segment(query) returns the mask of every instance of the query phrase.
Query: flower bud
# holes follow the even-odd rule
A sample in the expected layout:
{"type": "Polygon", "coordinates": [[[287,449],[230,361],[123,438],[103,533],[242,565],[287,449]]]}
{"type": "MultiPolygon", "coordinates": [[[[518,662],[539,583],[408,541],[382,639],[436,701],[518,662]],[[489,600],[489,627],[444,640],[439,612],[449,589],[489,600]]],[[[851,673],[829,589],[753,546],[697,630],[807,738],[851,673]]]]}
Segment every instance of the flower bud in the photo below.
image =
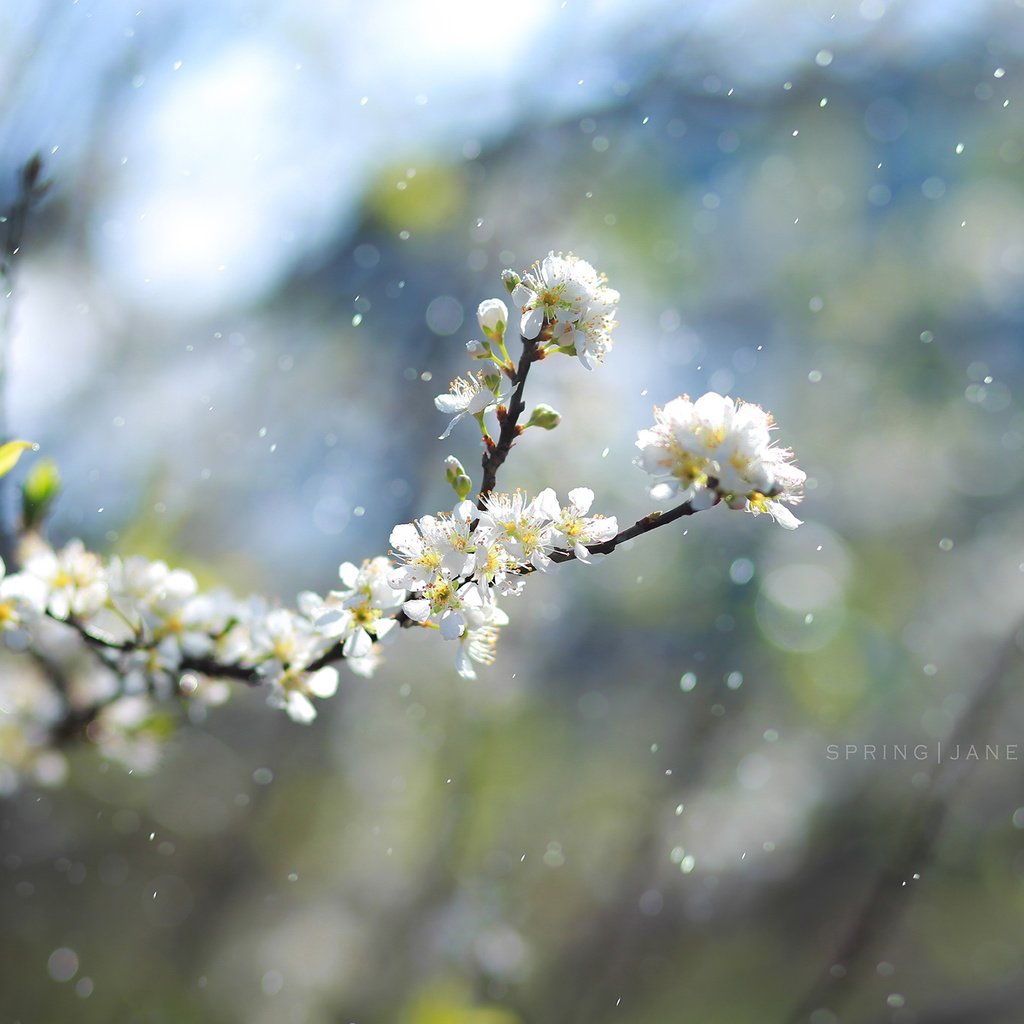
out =
{"type": "Polygon", "coordinates": [[[501,299],[487,299],[479,304],[477,312],[477,320],[485,336],[499,342],[503,337],[508,318],[508,310],[506,305],[501,299]]]}
{"type": "Polygon", "coordinates": [[[444,461],[446,476],[449,483],[452,483],[455,477],[459,475],[465,475],[465,470],[460,460],[454,456],[450,455],[444,461]]]}
{"type": "Polygon", "coordinates": [[[486,358],[490,353],[490,344],[487,342],[482,342],[478,340],[472,340],[466,343],[466,352],[473,358],[486,358]]]}
{"type": "Polygon", "coordinates": [[[452,486],[460,500],[465,500],[472,487],[472,482],[460,461],[455,456],[450,456],[445,459],[445,468],[447,481],[452,486]]]}
{"type": "Polygon", "coordinates": [[[511,269],[507,269],[501,272],[501,279],[507,290],[510,295],[521,282],[521,278],[516,272],[511,269]]]}
{"type": "Polygon", "coordinates": [[[529,420],[526,425],[539,427],[546,430],[551,430],[558,426],[561,420],[561,414],[549,405],[543,404],[539,404],[532,412],[529,420]]]}
{"type": "Polygon", "coordinates": [[[501,375],[497,373],[485,374],[483,378],[486,386],[488,388],[496,395],[498,395],[502,379],[501,375]]]}
{"type": "Polygon", "coordinates": [[[61,488],[61,480],[57,465],[53,460],[45,459],[37,463],[30,472],[22,487],[22,519],[25,530],[31,530],[40,526],[45,519],[61,488]]]}

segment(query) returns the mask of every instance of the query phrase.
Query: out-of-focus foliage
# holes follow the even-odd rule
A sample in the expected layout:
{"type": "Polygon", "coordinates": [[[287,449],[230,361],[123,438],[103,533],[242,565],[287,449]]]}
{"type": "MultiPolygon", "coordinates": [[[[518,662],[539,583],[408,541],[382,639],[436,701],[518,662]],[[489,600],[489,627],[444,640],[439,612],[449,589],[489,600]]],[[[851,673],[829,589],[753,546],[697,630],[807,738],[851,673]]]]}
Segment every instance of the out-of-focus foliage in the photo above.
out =
{"type": "MultiPolygon", "coordinates": [[[[163,557],[213,580],[284,596],[332,585],[338,562],[384,551],[391,524],[452,504],[442,459],[453,452],[473,475],[479,455],[470,429],[437,443],[445,423],[430,399],[461,366],[478,300],[502,293],[498,272],[563,247],[603,268],[622,293],[616,348],[601,372],[553,359],[531,378],[531,399],[563,414],[557,432],[528,431],[503,471],[502,487],[593,486],[601,506],[628,523],[650,508],[631,446],[653,403],[711,388],[771,407],[812,478],[796,534],[717,509],[621,550],[598,567],[564,565],[516,607],[495,667],[473,684],[455,679],[430,639],[404,635],[375,681],[350,680],[309,731],[292,725],[248,692],[176,733],[153,774],[128,774],[79,751],[63,788],[18,791],[2,802],[0,1020],[432,1023],[778,1021],[830,964],[831,947],[900,839],[951,728],[1024,613],[1024,178],[1024,11],[1019,2],[800,3],[436,5],[11,4],[0,16],[0,172],[13,197],[18,167],[40,150],[54,184],[22,250],[5,384],[10,434],[35,438],[65,471],[52,531],[107,550],[163,557]],[[883,744],[926,745],[925,760],[882,760],[883,744]]],[[[1016,662],[976,743],[1002,753],[964,766],[933,858],[919,865],[907,911],[888,927],[851,984],[843,1022],[958,1020],[1015,1023],[1024,982],[1022,797],[1008,749],[1024,732],[1016,662]]],[[[4,676],[33,671],[8,658],[4,676]]]]}

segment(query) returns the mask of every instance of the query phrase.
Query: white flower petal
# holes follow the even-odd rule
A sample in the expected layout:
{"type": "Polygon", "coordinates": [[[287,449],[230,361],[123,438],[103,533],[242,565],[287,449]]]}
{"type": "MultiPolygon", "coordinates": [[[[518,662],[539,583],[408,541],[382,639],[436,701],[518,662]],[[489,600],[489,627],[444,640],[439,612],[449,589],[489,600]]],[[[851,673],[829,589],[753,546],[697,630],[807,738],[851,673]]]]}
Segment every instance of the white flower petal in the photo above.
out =
{"type": "Polygon", "coordinates": [[[339,567],[339,577],[345,589],[349,590],[353,589],[357,586],[359,578],[359,568],[351,562],[344,562],[339,567]]]}
{"type": "Polygon", "coordinates": [[[447,640],[454,640],[461,636],[465,628],[465,619],[462,613],[448,609],[442,616],[440,620],[440,632],[443,638],[447,640]]]}
{"type": "Polygon", "coordinates": [[[416,622],[423,622],[427,620],[431,613],[431,604],[428,600],[422,599],[407,601],[403,606],[403,611],[408,618],[416,622]]]}
{"type": "Polygon", "coordinates": [[[462,396],[451,394],[441,394],[435,397],[434,402],[435,406],[439,411],[448,415],[465,412],[468,404],[466,398],[462,396]]]}
{"type": "Polygon", "coordinates": [[[361,658],[367,656],[372,648],[372,639],[368,633],[362,628],[357,628],[346,640],[343,648],[343,652],[346,658],[361,658]]]}
{"type": "Polygon", "coordinates": [[[457,673],[461,678],[469,680],[474,680],[478,678],[472,661],[467,654],[464,644],[459,644],[455,659],[455,665],[457,673]]]}
{"type": "Polygon", "coordinates": [[[422,543],[416,527],[410,523],[396,525],[391,532],[389,540],[391,546],[403,552],[418,553],[422,547],[422,543]]]}
{"type": "Polygon", "coordinates": [[[521,332],[523,337],[528,340],[536,339],[539,334],[544,320],[544,313],[543,309],[538,307],[524,313],[521,322],[521,332]]]}
{"type": "Polygon", "coordinates": [[[284,706],[287,713],[292,720],[301,724],[308,724],[315,720],[317,713],[312,703],[304,694],[294,690],[289,692],[285,698],[284,706]]]}
{"type": "Polygon", "coordinates": [[[595,495],[591,489],[584,487],[580,487],[570,490],[568,496],[570,504],[575,507],[580,515],[586,515],[590,508],[594,500],[595,495]]]}
{"type": "Polygon", "coordinates": [[[306,689],[315,696],[322,698],[328,698],[335,695],[338,685],[338,671],[332,666],[326,666],[309,675],[306,681],[306,689]]]}
{"type": "Polygon", "coordinates": [[[451,420],[442,434],[438,436],[439,441],[447,439],[458,422],[464,417],[465,413],[460,413],[451,420]]]}

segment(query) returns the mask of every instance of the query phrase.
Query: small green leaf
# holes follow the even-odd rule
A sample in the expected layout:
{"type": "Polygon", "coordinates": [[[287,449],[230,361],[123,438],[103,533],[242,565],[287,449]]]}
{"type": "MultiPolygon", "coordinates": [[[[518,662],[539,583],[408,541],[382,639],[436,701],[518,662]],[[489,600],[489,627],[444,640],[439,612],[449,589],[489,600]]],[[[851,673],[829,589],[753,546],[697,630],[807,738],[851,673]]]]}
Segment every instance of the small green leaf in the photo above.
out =
{"type": "Polygon", "coordinates": [[[14,440],[0,446],[0,478],[10,472],[17,464],[24,451],[28,449],[38,450],[38,444],[22,440],[14,440]]]}

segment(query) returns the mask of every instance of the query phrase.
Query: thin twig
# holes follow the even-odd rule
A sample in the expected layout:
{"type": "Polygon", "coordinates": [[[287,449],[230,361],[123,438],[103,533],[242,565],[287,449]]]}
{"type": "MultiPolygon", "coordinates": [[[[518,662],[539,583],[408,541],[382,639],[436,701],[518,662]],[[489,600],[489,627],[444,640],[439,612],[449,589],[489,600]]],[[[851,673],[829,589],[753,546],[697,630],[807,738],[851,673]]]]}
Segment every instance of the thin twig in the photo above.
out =
{"type": "Polygon", "coordinates": [[[523,429],[517,424],[525,408],[523,395],[530,367],[533,362],[543,357],[540,348],[540,343],[549,327],[546,322],[537,339],[530,340],[523,338],[523,350],[517,367],[512,377],[513,391],[507,408],[499,405],[497,412],[500,425],[499,439],[495,442],[485,437],[485,450],[482,460],[483,475],[478,500],[478,507],[483,511],[486,497],[494,491],[498,472],[523,429]]]}
{"type": "MultiPolygon", "coordinates": [[[[266,682],[257,667],[222,661],[209,657],[185,656],[175,670],[178,677],[191,673],[211,678],[229,679],[256,687],[266,682]]],[[[591,553],[610,554],[620,544],[670,524],[697,511],[690,502],[685,502],[667,511],[651,513],[605,542],[590,547],[591,553]]],[[[155,645],[139,639],[122,642],[107,639],[90,632],[84,624],[73,618],[65,620],[56,620],[75,630],[107,667],[116,672],[117,666],[113,662],[119,656],[152,649],[155,645]]],[[[67,740],[80,735],[110,701],[105,701],[83,708],[68,707],[66,712],[53,728],[55,740],[67,740]]],[[[345,659],[343,643],[338,642],[309,664],[305,670],[311,672],[345,659]]],[[[558,549],[551,554],[552,562],[561,563],[575,560],[575,551],[558,549]]],[[[401,627],[420,626],[399,610],[394,617],[401,627]]],[[[532,565],[522,568],[523,575],[534,571],[532,565]]]]}
{"type": "MultiPolygon", "coordinates": [[[[615,550],[618,545],[676,521],[681,518],[694,514],[701,509],[694,507],[691,501],[686,501],[665,512],[656,511],[640,519],[630,527],[621,531],[607,541],[598,544],[588,545],[588,551],[592,554],[609,554],[615,550]]],[[[559,563],[574,560],[576,556],[575,551],[558,549],[551,554],[552,561],[559,563]]],[[[717,496],[713,504],[718,504],[717,496]]]]}

